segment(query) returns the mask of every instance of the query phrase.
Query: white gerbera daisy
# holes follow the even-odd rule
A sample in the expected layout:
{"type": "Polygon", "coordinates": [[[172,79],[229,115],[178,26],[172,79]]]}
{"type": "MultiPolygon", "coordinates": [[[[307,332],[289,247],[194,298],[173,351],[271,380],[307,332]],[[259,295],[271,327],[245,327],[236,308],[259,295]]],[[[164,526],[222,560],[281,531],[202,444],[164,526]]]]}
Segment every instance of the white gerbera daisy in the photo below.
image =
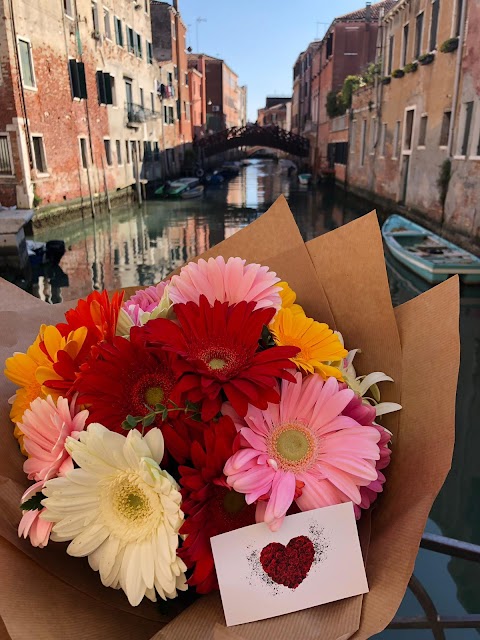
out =
{"type": "Polygon", "coordinates": [[[183,521],[179,488],[174,479],[159,467],[164,451],[163,437],[159,429],[153,429],[144,437],[136,430],[130,431],[127,437],[110,431],[100,424],[92,424],[80,436],[79,441],[69,437],[65,447],[78,466],[63,477],[48,481],[43,490],[44,495],[42,519],[55,523],[50,538],[55,541],[72,541],[66,550],[70,555],[78,557],[88,556],[90,567],[99,572],[103,585],[124,590],[131,605],[137,606],[145,596],[155,602],[157,592],[163,599],[176,597],[178,589],[187,589],[184,572],[187,567],[176,554],[179,538],[178,533],[183,521]]]}

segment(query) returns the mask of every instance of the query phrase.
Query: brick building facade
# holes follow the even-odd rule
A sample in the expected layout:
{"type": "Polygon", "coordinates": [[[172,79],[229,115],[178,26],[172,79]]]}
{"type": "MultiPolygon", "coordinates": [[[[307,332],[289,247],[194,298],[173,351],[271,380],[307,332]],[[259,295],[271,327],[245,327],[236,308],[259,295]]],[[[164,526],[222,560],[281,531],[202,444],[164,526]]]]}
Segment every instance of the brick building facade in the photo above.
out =
{"type": "Polygon", "coordinates": [[[382,26],[381,51],[384,79],[373,86],[360,89],[353,96],[348,165],[348,185],[365,194],[373,193],[388,201],[402,205],[452,229],[478,238],[480,234],[480,196],[478,188],[480,173],[480,78],[475,50],[478,46],[478,31],[480,24],[480,2],[474,0],[468,3],[461,0],[401,0],[385,17],[382,26]]]}
{"type": "Polygon", "coordinates": [[[291,117],[292,97],[267,97],[265,107],[258,110],[257,118],[257,122],[260,126],[273,125],[277,126],[285,130],[290,131],[291,129],[291,117]]]}

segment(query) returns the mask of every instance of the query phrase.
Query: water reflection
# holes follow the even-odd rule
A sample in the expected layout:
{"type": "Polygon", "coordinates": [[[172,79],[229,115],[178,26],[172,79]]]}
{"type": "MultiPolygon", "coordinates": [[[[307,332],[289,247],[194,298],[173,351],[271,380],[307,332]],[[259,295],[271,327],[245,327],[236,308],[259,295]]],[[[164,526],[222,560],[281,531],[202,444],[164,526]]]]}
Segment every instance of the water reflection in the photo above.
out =
{"type": "MultiPolygon", "coordinates": [[[[140,210],[134,206],[119,207],[111,214],[68,223],[61,228],[42,231],[34,238],[44,241],[61,236],[68,247],[59,272],[39,274],[33,293],[50,302],[81,297],[93,289],[113,289],[130,286],[154,284],[187,260],[203,252],[257,218],[282,192],[287,197],[304,239],[308,240],[344,224],[374,208],[370,203],[349,197],[339,190],[314,190],[300,187],[281,165],[270,161],[255,161],[234,179],[218,188],[207,190],[203,199],[195,201],[165,201],[147,202],[140,210]]],[[[462,292],[461,318],[462,356],[457,403],[457,439],[452,470],[432,511],[429,529],[445,535],[480,544],[480,466],[477,461],[480,448],[480,393],[480,290],[469,288],[462,292]]],[[[465,611],[480,612],[480,566],[458,560],[449,560],[432,553],[420,552],[415,572],[431,593],[441,613],[460,615],[465,611]]],[[[427,290],[429,285],[405,269],[388,255],[387,266],[393,303],[398,305],[427,290]]],[[[474,630],[449,632],[448,637],[466,640],[479,637],[474,630]]],[[[407,596],[402,613],[418,614],[412,601],[407,596]]],[[[430,637],[429,633],[411,632],[415,638],[430,637]]],[[[385,637],[396,638],[399,632],[388,632],[385,637]]],[[[432,440],[436,426],[432,425],[432,440]]],[[[379,211],[382,220],[386,213],[379,211]]]]}

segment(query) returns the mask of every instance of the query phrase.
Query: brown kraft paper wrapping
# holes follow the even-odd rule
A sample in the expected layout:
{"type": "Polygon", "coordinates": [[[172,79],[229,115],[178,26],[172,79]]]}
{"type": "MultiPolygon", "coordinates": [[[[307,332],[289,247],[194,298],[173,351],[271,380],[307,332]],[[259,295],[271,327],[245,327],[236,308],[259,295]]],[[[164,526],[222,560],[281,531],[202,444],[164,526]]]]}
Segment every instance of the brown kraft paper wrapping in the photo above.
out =
{"type": "MultiPolygon", "coordinates": [[[[51,544],[44,550],[33,549],[28,541],[19,540],[15,531],[20,519],[19,498],[29,483],[22,470],[23,459],[13,438],[7,401],[16,387],[1,376],[0,387],[1,448],[0,465],[0,640],[49,639],[72,637],[79,639],[194,640],[290,640],[293,636],[308,640],[345,640],[350,637],[367,638],[383,629],[394,615],[409,581],[427,515],[448,471],[453,448],[455,395],[459,356],[458,323],[458,282],[454,278],[393,311],[391,305],[380,234],[375,214],[370,214],[305,245],[283,196],[261,218],[200,257],[237,256],[267,265],[292,286],[307,314],[342,331],[347,347],[363,349],[355,361],[360,374],[380,369],[393,377],[396,382],[382,384],[382,399],[403,403],[402,413],[385,416],[384,424],[394,433],[392,464],[388,467],[386,488],[372,514],[370,543],[368,547],[370,517],[365,518],[360,530],[371,593],[285,616],[227,629],[218,593],[201,598],[169,623],[149,601],[136,608],[130,607],[123,593],[103,587],[97,574],[90,569],[86,560],[68,557],[62,544],[51,544]]],[[[40,324],[58,323],[73,303],[50,306],[0,279],[0,357],[3,361],[15,351],[25,351],[36,337],[40,324]]]]}

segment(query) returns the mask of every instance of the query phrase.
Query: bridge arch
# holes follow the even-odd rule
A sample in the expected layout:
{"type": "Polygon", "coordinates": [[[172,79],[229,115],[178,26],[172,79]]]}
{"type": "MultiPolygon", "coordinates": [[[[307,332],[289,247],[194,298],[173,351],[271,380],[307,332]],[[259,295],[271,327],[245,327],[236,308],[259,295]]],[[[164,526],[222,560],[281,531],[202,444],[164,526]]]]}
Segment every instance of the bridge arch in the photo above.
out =
{"type": "Polygon", "coordinates": [[[242,127],[233,127],[216,133],[210,134],[198,139],[194,143],[198,150],[200,150],[204,157],[209,157],[236,148],[250,146],[278,149],[299,157],[309,157],[309,143],[308,139],[276,126],[262,126],[250,123],[242,127]]]}

